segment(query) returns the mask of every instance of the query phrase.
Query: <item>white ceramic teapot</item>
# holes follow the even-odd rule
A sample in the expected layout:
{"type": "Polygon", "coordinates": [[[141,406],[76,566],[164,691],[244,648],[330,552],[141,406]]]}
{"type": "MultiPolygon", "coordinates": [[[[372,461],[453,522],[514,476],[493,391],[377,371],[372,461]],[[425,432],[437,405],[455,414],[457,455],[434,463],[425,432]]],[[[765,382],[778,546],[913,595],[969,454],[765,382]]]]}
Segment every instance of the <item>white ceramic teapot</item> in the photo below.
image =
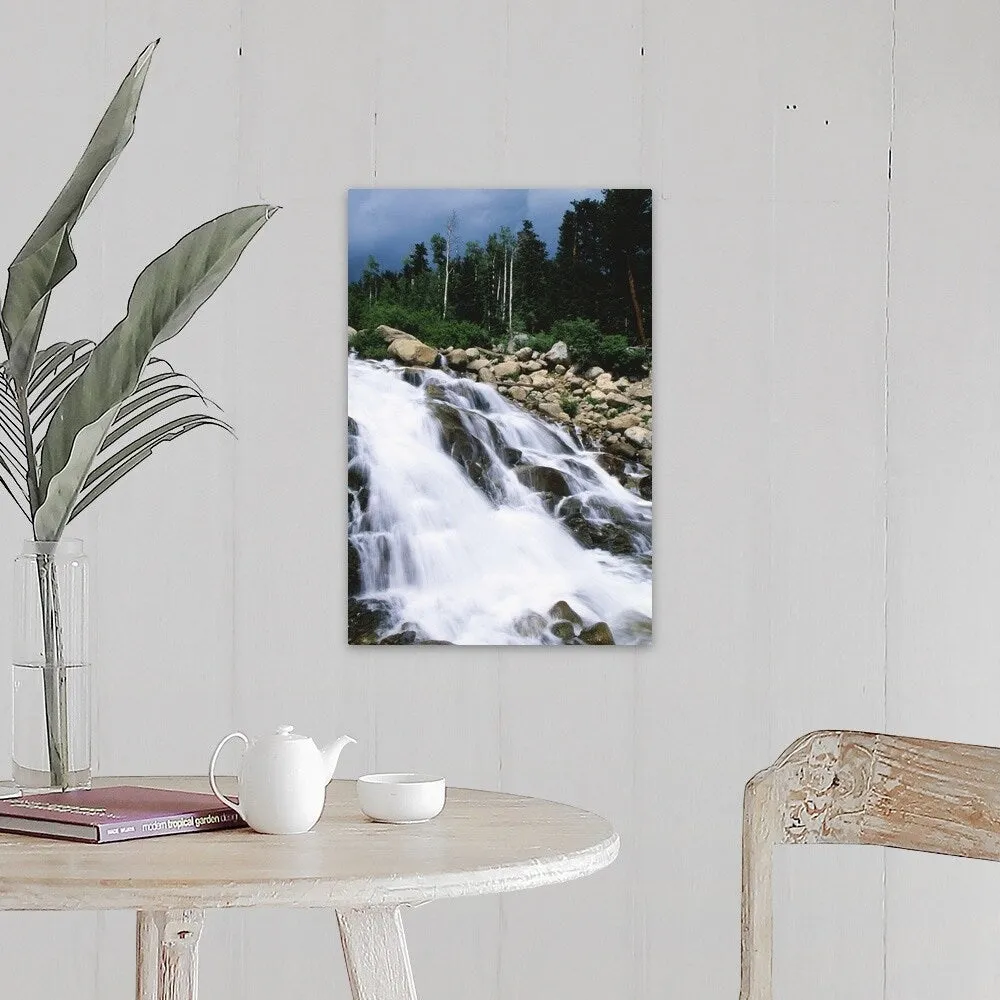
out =
{"type": "Polygon", "coordinates": [[[325,802],[325,788],[332,778],[342,749],[355,740],[345,735],[321,750],[309,737],[293,732],[293,726],[283,725],[270,734],[251,741],[241,732],[231,733],[218,744],[212,757],[209,774],[212,791],[228,807],[233,809],[256,831],[271,834],[298,834],[310,830],[320,817],[325,802]],[[219,754],[226,743],[233,738],[243,739],[246,747],[238,777],[238,803],[221,794],[216,784],[215,767],[219,754]]]}

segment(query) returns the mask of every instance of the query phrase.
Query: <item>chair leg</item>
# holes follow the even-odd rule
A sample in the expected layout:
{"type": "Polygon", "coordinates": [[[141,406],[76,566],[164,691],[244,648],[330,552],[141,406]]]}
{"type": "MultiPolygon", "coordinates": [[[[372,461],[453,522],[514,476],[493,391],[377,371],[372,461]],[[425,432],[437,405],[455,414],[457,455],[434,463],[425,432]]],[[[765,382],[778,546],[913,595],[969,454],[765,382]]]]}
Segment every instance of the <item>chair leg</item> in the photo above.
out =
{"type": "Polygon", "coordinates": [[[416,1000],[416,994],[399,907],[388,906],[337,911],[341,939],[353,1000],[416,1000]]]}
{"type": "Polygon", "coordinates": [[[203,921],[203,913],[199,910],[168,910],[164,911],[138,911],[137,919],[136,1000],[197,1000],[198,947],[203,921]]]}
{"type": "Polygon", "coordinates": [[[772,1000],[772,957],[773,939],[772,916],[773,900],[772,879],[773,845],[775,841],[773,794],[771,782],[758,777],[750,781],[745,789],[742,852],[741,986],[739,1000],[772,1000]]]}

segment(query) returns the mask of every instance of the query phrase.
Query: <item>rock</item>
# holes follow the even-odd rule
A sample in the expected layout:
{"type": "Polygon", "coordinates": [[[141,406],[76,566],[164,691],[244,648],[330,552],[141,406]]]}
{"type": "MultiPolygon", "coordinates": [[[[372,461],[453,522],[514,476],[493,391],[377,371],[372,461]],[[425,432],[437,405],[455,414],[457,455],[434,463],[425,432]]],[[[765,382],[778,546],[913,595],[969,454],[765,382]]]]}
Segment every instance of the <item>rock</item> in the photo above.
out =
{"type": "Polygon", "coordinates": [[[429,382],[424,387],[424,391],[426,396],[431,399],[440,400],[444,398],[445,394],[443,387],[439,384],[434,382],[429,382]]]}
{"type": "Polygon", "coordinates": [[[356,546],[350,539],[348,542],[348,597],[355,597],[361,592],[362,586],[360,556],[356,546]]]}
{"type": "Polygon", "coordinates": [[[554,621],[563,621],[578,625],[582,625],[582,619],[566,601],[560,600],[551,607],[548,612],[548,617],[554,621]]]}
{"type": "Polygon", "coordinates": [[[637,450],[629,444],[620,440],[609,440],[607,443],[608,450],[619,456],[630,459],[634,459],[637,455],[637,450]]]}
{"type": "Polygon", "coordinates": [[[521,370],[526,373],[530,374],[544,369],[545,366],[540,361],[531,360],[533,361],[528,361],[521,364],[521,370]]]}
{"type": "Polygon", "coordinates": [[[651,449],[640,449],[637,456],[638,460],[646,466],[652,466],[653,462],[653,453],[651,449]]]}
{"type": "Polygon", "coordinates": [[[436,349],[417,340],[412,338],[397,337],[388,344],[387,353],[392,357],[405,364],[414,364],[429,367],[438,363],[439,353],[436,349]]]}
{"type": "Polygon", "coordinates": [[[505,361],[498,364],[493,367],[493,374],[497,380],[504,379],[511,379],[515,377],[519,374],[521,369],[519,363],[515,361],[505,361]]]}
{"type": "Polygon", "coordinates": [[[649,532],[649,526],[633,523],[626,511],[612,504],[602,504],[595,509],[595,505],[586,503],[578,496],[572,496],[563,500],[556,509],[556,514],[574,537],[585,547],[602,549],[614,555],[628,555],[644,550],[649,532]]]}
{"type": "Polygon", "coordinates": [[[561,620],[553,623],[550,627],[550,632],[557,638],[561,640],[564,644],[569,643],[576,638],[575,628],[571,622],[565,620],[561,620]]]}
{"type": "Polygon", "coordinates": [[[411,630],[405,630],[385,637],[379,641],[378,645],[407,645],[414,644],[417,639],[417,635],[415,631],[411,630]]]}
{"type": "Polygon", "coordinates": [[[475,485],[490,499],[495,500],[499,494],[499,489],[491,474],[494,464],[493,453],[480,439],[479,435],[470,431],[463,420],[462,411],[448,402],[434,401],[430,403],[430,411],[439,424],[441,445],[475,485]]]}
{"type": "Polygon", "coordinates": [[[538,411],[555,420],[568,421],[569,419],[568,415],[563,411],[560,403],[556,402],[546,401],[538,404],[538,411]]]}
{"type": "Polygon", "coordinates": [[[614,387],[614,381],[611,375],[607,372],[603,372],[595,379],[595,383],[599,389],[609,393],[614,387]]]}
{"type": "Polygon", "coordinates": [[[543,356],[543,360],[551,364],[561,363],[568,361],[568,349],[566,343],[562,341],[556,341],[551,347],[543,356]]]}
{"type": "Polygon", "coordinates": [[[644,500],[652,501],[653,479],[652,475],[648,475],[640,479],[638,485],[638,493],[644,500]]]}
{"type": "Polygon", "coordinates": [[[630,413],[625,413],[611,419],[608,423],[609,428],[616,431],[622,431],[641,424],[642,422],[640,418],[630,413]]]}
{"type": "Polygon", "coordinates": [[[614,645],[615,643],[612,633],[606,622],[598,622],[593,625],[580,631],[580,638],[585,644],[596,645],[614,645]]]}
{"type": "Polygon", "coordinates": [[[470,358],[470,353],[468,350],[466,353],[470,359],[467,364],[467,368],[471,371],[476,372],[490,365],[490,361],[479,356],[478,351],[475,358],[470,358]]]}
{"type": "Polygon", "coordinates": [[[598,378],[604,371],[601,367],[593,366],[585,371],[583,374],[584,379],[592,381],[598,378]]]}
{"type": "Polygon", "coordinates": [[[496,378],[492,367],[487,366],[479,369],[477,374],[480,382],[491,384],[495,384],[496,378]]]}
{"type": "Polygon", "coordinates": [[[508,392],[509,397],[519,402],[523,402],[526,400],[528,393],[527,389],[522,386],[518,385],[510,388],[508,392]]]}
{"type": "Polygon", "coordinates": [[[605,394],[599,389],[592,389],[588,397],[592,402],[603,402],[606,398],[605,394]]]}
{"type": "Polygon", "coordinates": [[[519,349],[514,355],[514,357],[517,361],[522,362],[528,361],[531,359],[533,352],[531,348],[526,346],[519,349]]]}
{"type": "Polygon", "coordinates": [[[388,602],[375,599],[366,599],[348,598],[348,644],[376,644],[378,640],[378,633],[387,626],[391,615],[391,609],[388,602]]]}
{"type": "Polygon", "coordinates": [[[525,486],[539,493],[545,493],[564,498],[571,496],[571,491],[568,481],[561,471],[547,466],[527,465],[514,469],[515,476],[525,486]]]}
{"type": "Polygon", "coordinates": [[[480,352],[478,348],[472,347],[465,350],[468,361],[472,361],[476,360],[480,358],[480,352]]]}
{"type": "Polygon", "coordinates": [[[651,448],[652,442],[652,432],[646,428],[641,426],[631,426],[624,431],[624,437],[632,444],[641,449],[647,449],[651,448]]]}
{"type": "Polygon", "coordinates": [[[376,331],[388,345],[397,339],[407,339],[416,341],[418,338],[401,330],[384,325],[377,326],[376,331]]]}
{"type": "Polygon", "coordinates": [[[358,331],[349,325],[347,327],[347,338],[348,344],[351,344],[357,336],[358,331]]]}
{"type": "Polygon", "coordinates": [[[512,627],[515,633],[524,638],[540,638],[544,633],[547,623],[544,617],[533,611],[529,611],[521,615],[512,622],[512,627]]]}
{"type": "Polygon", "coordinates": [[[465,368],[469,360],[467,352],[462,349],[456,349],[451,351],[447,355],[448,364],[453,368],[465,368]]]}
{"type": "Polygon", "coordinates": [[[633,399],[638,400],[646,400],[651,399],[653,394],[651,385],[645,382],[631,384],[626,391],[627,395],[633,399]]]}
{"type": "Polygon", "coordinates": [[[566,370],[565,366],[561,364],[557,364],[554,369],[554,374],[558,376],[562,376],[565,374],[566,370]]]}
{"type": "Polygon", "coordinates": [[[533,386],[539,388],[550,388],[553,384],[552,380],[544,371],[536,371],[529,376],[533,386]]]}
{"type": "Polygon", "coordinates": [[[612,476],[619,477],[624,473],[624,463],[620,457],[603,452],[597,456],[597,463],[607,472],[612,476]]]}

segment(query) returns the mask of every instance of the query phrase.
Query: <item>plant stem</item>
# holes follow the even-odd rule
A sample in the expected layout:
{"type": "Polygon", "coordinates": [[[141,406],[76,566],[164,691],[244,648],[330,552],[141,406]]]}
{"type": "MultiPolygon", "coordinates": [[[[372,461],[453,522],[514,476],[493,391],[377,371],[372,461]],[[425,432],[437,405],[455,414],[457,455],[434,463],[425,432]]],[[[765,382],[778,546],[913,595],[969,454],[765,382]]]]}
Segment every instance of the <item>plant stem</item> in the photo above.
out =
{"type": "Polygon", "coordinates": [[[45,661],[43,669],[43,686],[46,732],[49,761],[49,782],[51,786],[66,789],[69,784],[69,758],[67,684],[66,666],[64,661],[57,572],[53,555],[38,553],[36,557],[45,661]]]}
{"type": "MultiPolygon", "coordinates": [[[[66,789],[69,783],[69,764],[67,678],[64,660],[57,576],[53,553],[39,553],[35,556],[38,577],[40,608],[45,662],[43,666],[43,697],[45,712],[46,738],[49,761],[49,786],[66,789]]],[[[18,384],[15,389],[21,423],[27,469],[28,498],[32,521],[41,502],[36,458],[26,391],[18,384]]]]}

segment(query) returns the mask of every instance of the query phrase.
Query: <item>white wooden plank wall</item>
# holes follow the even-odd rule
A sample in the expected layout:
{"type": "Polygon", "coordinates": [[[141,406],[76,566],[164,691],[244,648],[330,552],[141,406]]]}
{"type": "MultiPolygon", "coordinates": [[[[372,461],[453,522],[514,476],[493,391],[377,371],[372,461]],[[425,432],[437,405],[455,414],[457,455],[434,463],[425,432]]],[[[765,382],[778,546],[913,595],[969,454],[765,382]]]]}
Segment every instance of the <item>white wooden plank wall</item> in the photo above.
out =
{"type": "MultiPolygon", "coordinates": [[[[422,908],[408,917],[415,975],[428,998],[736,997],[738,974],[739,823],[742,782],[800,733],[817,725],[877,728],[997,744],[1000,532],[997,522],[1000,270],[1000,18],[990,0],[866,0],[846,6],[815,0],[618,0],[352,0],[320,5],[302,0],[109,0],[77,3],[0,1],[0,81],[4,111],[0,260],[14,255],[61,184],[116,83],[148,39],[162,35],[133,142],[76,235],[81,264],[50,310],[49,337],[100,336],[119,318],[137,270],[191,226],[236,204],[268,199],[284,206],[222,290],[168,354],[226,408],[239,429],[238,443],[205,431],[172,446],[96,504],[81,527],[95,566],[100,772],[201,772],[218,735],[290,721],[319,736],[348,731],[362,742],[344,753],[343,774],[402,768],[440,770],[455,782],[561,798],[610,815],[624,836],[620,862],[592,880],[506,899],[464,901],[422,908]],[[375,183],[390,186],[650,185],[656,192],[657,645],[647,651],[349,650],[344,646],[343,434],[346,188],[375,183]]],[[[833,849],[782,853],[777,869],[778,997],[987,998],[1000,978],[997,867],[833,849]]],[[[202,940],[204,996],[347,995],[333,919],[318,912],[210,914],[202,940]]],[[[2,996],[124,1000],[131,995],[131,914],[3,915],[0,952],[13,961],[2,996]]],[[[10,510],[0,521],[0,552],[12,557],[24,530],[10,510]]],[[[0,572],[0,609],[9,606],[9,573],[0,572]]],[[[9,648],[9,621],[0,613],[0,649],[9,648]]],[[[9,689],[0,684],[0,720],[9,714],[9,689]]]]}

